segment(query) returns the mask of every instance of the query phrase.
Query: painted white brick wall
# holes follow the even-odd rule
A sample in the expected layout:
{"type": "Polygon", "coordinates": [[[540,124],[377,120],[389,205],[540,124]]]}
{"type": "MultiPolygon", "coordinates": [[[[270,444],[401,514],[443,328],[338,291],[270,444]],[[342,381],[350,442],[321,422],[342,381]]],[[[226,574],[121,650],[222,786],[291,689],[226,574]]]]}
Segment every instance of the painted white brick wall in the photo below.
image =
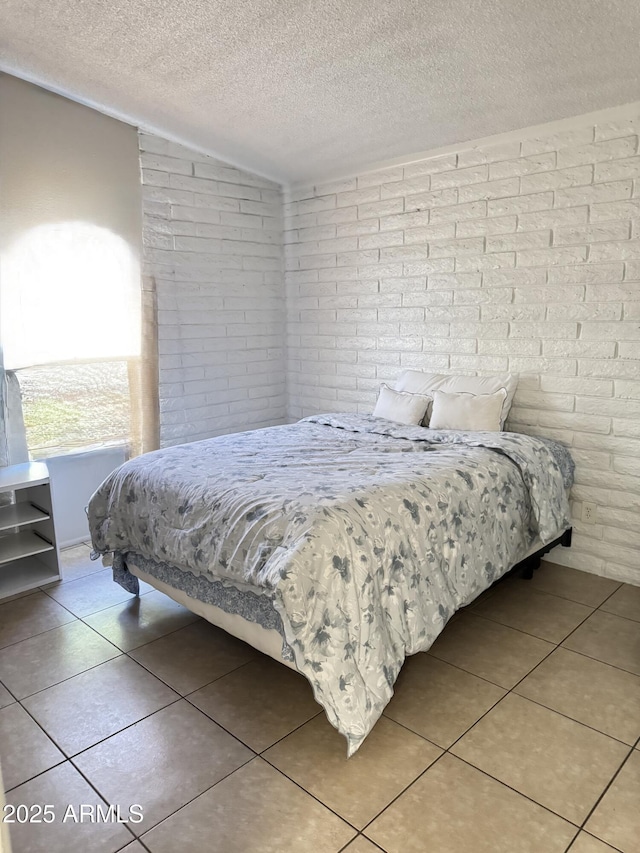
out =
{"type": "Polygon", "coordinates": [[[640,584],[640,160],[637,137],[640,115],[631,113],[623,119],[484,147],[474,148],[314,187],[294,189],[285,194],[285,251],[288,323],[288,412],[290,420],[324,410],[371,412],[381,381],[393,382],[404,368],[472,374],[511,370],[521,376],[507,428],[556,438],[571,447],[577,466],[573,495],[574,547],[554,551],[553,559],[578,568],[640,584]],[[586,525],[580,521],[584,500],[598,504],[597,525],[586,525]]]}
{"type": "Polygon", "coordinates": [[[158,304],[160,430],[161,446],[197,440],[221,434],[283,423],[286,417],[285,302],[283,276],[282,199],[280,186],[158,137],[141,133],[139,137],[143,188],[143,220],[144,274],[155,278],[158,304]]]}

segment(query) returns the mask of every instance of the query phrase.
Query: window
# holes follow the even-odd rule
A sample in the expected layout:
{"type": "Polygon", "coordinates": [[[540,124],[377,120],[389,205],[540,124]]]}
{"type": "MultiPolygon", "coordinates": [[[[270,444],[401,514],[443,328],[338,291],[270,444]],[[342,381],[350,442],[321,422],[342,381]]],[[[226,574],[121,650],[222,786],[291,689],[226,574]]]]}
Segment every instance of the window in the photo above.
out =
{"type": "Polygon", "coordinates": [[[38,226],[29,230],[6,251],[2,264],[2,287],[0,293],[0,337],[3,345],[5,370],[14,370],[20,384],[28,448],[33,459],[111,443],[131,441],[138,422],[131,401],[137,390],[141,338],[139,266],[126,240],[105,228],[84,222],[72,221],[38,226]]]}

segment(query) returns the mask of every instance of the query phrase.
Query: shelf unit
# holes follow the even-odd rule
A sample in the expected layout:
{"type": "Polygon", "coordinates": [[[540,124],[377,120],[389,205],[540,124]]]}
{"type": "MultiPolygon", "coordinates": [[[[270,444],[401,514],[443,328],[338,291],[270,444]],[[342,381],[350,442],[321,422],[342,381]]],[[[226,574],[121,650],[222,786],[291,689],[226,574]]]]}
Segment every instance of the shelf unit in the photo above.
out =
{"type": "Polygon", "coordinates": [[[0,494],[12,494],[13,503],[0,507],[0,599],[17,594],[60,579],[59,551],[56,539],[50,478],[46,464],[42,462],[33,462],[0,468],[0,494]]]}

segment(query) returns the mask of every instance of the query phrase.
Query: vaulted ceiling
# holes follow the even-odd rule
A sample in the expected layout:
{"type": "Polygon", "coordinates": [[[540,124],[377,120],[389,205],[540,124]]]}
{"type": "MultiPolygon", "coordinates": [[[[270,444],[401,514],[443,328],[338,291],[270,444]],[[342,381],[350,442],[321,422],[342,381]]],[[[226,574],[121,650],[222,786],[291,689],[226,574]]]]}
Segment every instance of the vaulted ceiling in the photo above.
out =
{"type": "Polygon", "coordinates": [[[0,67],[132,122],[151,128],[287,184],[346,174],[381,161],[638,100],[640,96],[640,4],[635,0],[45,0],[4,0],[0,6],[0,67]]]}

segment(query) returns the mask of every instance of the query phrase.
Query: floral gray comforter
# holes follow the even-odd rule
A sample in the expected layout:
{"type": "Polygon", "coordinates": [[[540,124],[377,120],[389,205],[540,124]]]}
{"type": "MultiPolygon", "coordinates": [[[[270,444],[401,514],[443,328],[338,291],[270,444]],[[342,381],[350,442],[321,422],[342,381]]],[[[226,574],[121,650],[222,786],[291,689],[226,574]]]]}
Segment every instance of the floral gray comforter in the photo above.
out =
{"type": "Polygon", "coordinates": [[[132,460],[110,475],[90,500],[89,519],[94,548],[101,554],[134,552],[201,577],[267,596],[281,617],[283,629],[299,670],[308,678],[331,723],[347,738],[349,756],[357,749],[393,695],[393,685],[406,655],[428,649],[453,614],[521,559],[536,536],[548,542],[570,525],[566,485],[571,483],[571,463],[554,443],[515,433],[463,433],[404,426],[366,415],[339,414],[309,417],[297,424],[232,435],[161,450],[132,460]]]}

